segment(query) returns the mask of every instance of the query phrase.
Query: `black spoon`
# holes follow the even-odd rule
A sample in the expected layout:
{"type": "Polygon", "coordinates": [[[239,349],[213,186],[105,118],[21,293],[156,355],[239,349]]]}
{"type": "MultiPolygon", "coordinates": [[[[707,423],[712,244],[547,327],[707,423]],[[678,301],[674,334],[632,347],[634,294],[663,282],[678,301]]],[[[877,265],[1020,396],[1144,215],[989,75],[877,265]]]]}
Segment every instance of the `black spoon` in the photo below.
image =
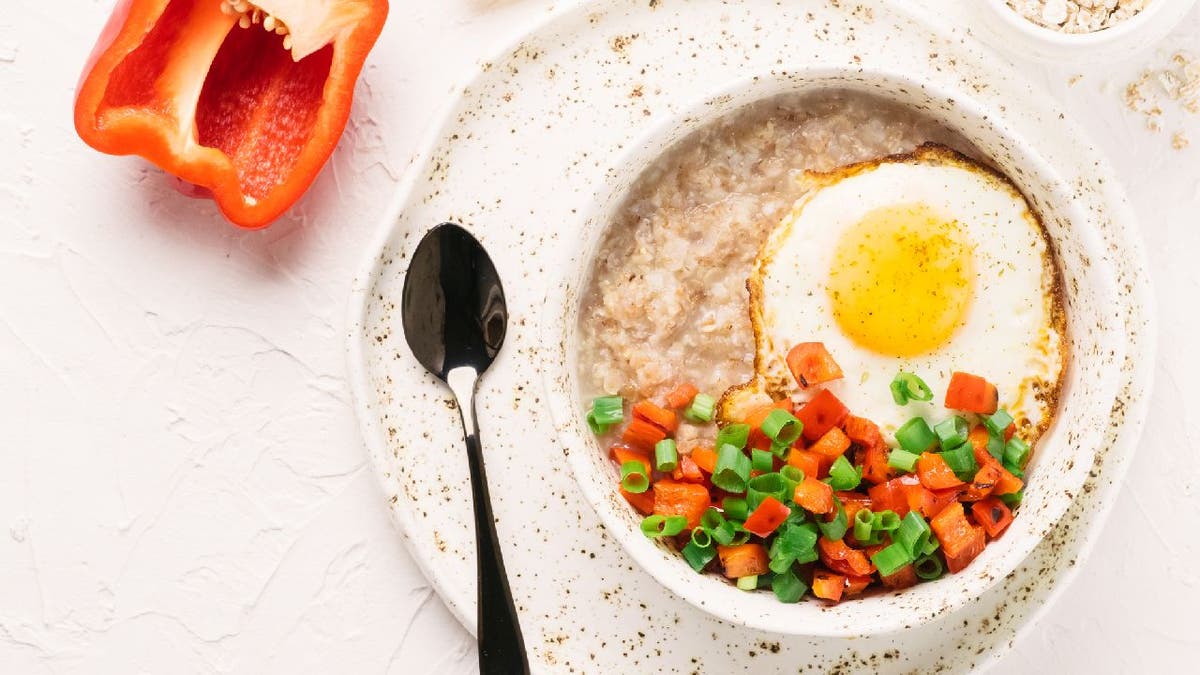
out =
{"type": "Polygon", "coordinates": [[[403,288],[402,310],[405,338],[417,359],[426,369],[449,386],[457,400],[466,440],[474,505],[478,576],[478,640],[480,673],[504,675],[530,672],[521,632],[510,590],[494,523],[477,426],[474,398],[479,378],[491,364],[504,343],[507,321],[507,309],[501,282],[491,259],[477,240],[459,225],[444,223],[427,232],[412,256],[403,288]]]}

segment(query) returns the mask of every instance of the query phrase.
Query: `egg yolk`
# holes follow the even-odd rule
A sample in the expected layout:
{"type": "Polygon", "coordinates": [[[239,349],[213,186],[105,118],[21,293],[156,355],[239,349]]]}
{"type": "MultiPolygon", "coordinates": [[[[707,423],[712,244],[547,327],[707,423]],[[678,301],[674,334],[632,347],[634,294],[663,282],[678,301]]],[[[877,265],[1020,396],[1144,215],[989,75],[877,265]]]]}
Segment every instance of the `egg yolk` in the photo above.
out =
{"type": "Polygon", "coordinates": [[[840,236],[829,275],[828,290],[835,318],[844,334],[861,346],[881,354],[904,357],[926,353],[947,342],[964,321],[974,295],[974,268],[973,247],[965,241],[957,223],[942,216],[924,204],[906,204],[883,207],[869,213],[840,236]]]}

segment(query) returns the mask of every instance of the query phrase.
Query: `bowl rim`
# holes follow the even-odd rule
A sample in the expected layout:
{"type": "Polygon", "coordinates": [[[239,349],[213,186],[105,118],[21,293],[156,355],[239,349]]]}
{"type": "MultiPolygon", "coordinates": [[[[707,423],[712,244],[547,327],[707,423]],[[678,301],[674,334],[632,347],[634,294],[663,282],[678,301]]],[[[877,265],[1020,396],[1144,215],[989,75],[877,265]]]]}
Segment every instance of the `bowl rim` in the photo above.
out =
{"type": "Polygon", "coordinates": [[[1004,0],[984,0],[1007,26],[1037,40],[1056,46],[1081,48],[1104,45],[1121,40],[1131,34],[1141,30],[1161,14],[1174,1],[1185,5],[1194,4],[1195,0],[1150,0],[1149,4],[1135,15],[1110,27],[1086,33],[1066,33],[1057,31],[1028,19],[1021,15],[1004,0]]]}
{"type": "MultiPolygon", "coordinates": [[[[569,371],[576,363],[572,343],[581,295],[591,277],[592,261],[609,224],[603,223],[568,252],[563,266],[550,285],[541,311],[542,377],[550,402],[549,406],[557,437],[563,444],[574,479],[597,516],[637,564],[663,586],[697,608],[730,623],[771,632],[816,637],[848,638],[892,633],[931,622],[952,613],[987,592],[1024,560],[1065,514],[1086,477],[1090,461],[1071,472],[1073,490],[1054,495],[1043,512],[1047,525],[1002,550],[991,563],[997,571],[980,582],[981,575],[962,575],[959,593],[944,593],[926,607],[898,613],[896,617],[881,618],[884,625],[863,629],[818,623],[797,629],[736,610],[743,603],[705,602],[694,595],[710,575],[683,575],[663,565],[665,546],[638,536],[614,505],[613,490],[605,490],[587,478],[591,472],[586,453],[598,452],[594,439],[579,433],[578,411],[572,403],[578,398],[577,374],[569,371]]],[[[865,90],[863,77],[886,81],[891,90],[913,88],[934,99],[949,99],[970,118],[985,122],[1001,137],[1023,148],[1023,159],[1041,160],[1039,170],[1054,178],[1055,185],[1068,187],[1062,177],[999,116],[992,114],[966,92],[895,70],[831,65],[789,67],[785,65],[768,73],[750,74],[733,79],[682,105],[678,112],[652,126],[615,156],[619,160],[637,156],[648,147],[655,148],[651,161],[642,163],[633,180],[681,139],[748,104],[788,92],[780,91],[747,99],[715,116],[703,114],[706,108],[726,103],[765,80],[791,79],[805,84],[796,91],[831,89],[865,90]],[[672,131],[685,130],[672,138],[672,131]]],[[[599,187],[582,216],[585,220],[608,213],[627,192],[628,186],[621,190],[599,187]]],[[[1124,354],[1128,340],[1114,327],[1110,346],[1124,354]]],[[[1103,269],[1102,281],[1109,295],[1115,296],[1115,281],[1110,269],[1103,269]]],[[[1095,442],[1082,450],[1090,459],[1096,456],[1095,442]]],[[[821,614],[835,611],[837,607],[824,607],[821,614]]],[[[864,598],[856,603],[871,603],[874,598],[864,598]]],[[[1074,359],[1068,358],[1068,369],[1073,367],[1074,359]]],[[[1115,372],[1106,377],[1116,382],[1115,372]]],[[[1094,231],[1083,235],[1094,239],[1094,231]]],[[[763,594],[746,594],[749,599],[763,594]]],[[[886,90],[875,94],[888,96],[886,90]]]]}

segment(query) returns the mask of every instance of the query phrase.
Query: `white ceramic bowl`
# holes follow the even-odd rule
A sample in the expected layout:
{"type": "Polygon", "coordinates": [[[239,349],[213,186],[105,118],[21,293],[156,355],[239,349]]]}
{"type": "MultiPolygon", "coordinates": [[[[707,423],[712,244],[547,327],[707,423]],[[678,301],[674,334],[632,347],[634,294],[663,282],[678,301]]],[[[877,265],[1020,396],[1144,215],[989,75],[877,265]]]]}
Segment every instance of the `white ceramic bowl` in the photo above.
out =
{"type": "Polygon", "coordinates": [[[966,91],[944,91],[898,73],[834,69],[767,72],[729,84],[684,110],[611,159],[608,183],[599,187],[591,210],[582,214],[577,243],[558,287],[550,290],[544,315],[544,363],[567,365],[544,374],[554,419],[582,493],[596,510],[609,532],[650,575],[683,599],[724,620],[776,633],[847,637],[891,632],[922,624],[972,601],[1011,572],[1056,524],[1082,486],[1109,421],[1126,339],[1110,308],[1118,305],[1113,271],[1102,264],[1102,245],[1088,214],[1077,207],[1072,193],[1087,187],[1067,185],[1037,151],[1012,134],[998,111],[983,109],[966,91]],[[1016,182],[1042,216],[1059,256],[1067,297],[1069,369],[1057,419],[1040,444],[1028,472],[1029,483],[1016,520],[1001,540],[989,546],[964,572],[896,593],[884,593],[828,606],[818,601],[780,604],[770,592],[744,593],[715,574],[697,575],[675,551],[640,534],[639,517],[616,491],[617,471],[586,427],[578,377],[578,311],[600,240],[632,184],[665,150],[697,129],[752,102],[788,92],[810,91],[821,88],[845,88],[886,96],[926,112],[960,133],[1016,182]]]}
{"type": "Polygon", "coordinates": [[[1061,33],[1029,21],[1007,5],[1006,0],[975,0],[978,34],[994,48],[1021,57],[1032,57],[1049,62],[1068,66],[1122,60],[1156,44],[1176,27],[1198,0],[1152,0],[1145,9],[1133,17],[1106,29],[1090,33],[1076,34],[1061,33]]]}

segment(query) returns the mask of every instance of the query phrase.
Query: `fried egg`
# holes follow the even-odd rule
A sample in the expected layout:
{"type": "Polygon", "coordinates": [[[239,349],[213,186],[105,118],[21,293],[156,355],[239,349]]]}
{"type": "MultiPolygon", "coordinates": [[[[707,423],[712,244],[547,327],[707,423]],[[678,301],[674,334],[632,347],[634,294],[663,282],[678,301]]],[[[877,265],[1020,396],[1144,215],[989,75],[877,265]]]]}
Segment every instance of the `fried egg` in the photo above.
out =
{"type": "Polygon", "coordinates": [[[785,361],[789,349],[799,342],[823,342],[846,376],[826,386],[854,413],[877,422],[887,438],[913,415],[937,421],[950,414],[940,406],[952,373],[960,370],[984,377],[998,387],[1001,406],[1008,409],[1031,442],[1048,426],[1053,416],[1065,364],[1064,345],[1065,322],[1054,256],[1046,232],[1019,190],[1000,174],[946,148],[925,145],[910,155],[894,156],[805,176],[810,188],[774,230],[756,258],[748,284],[755,339],[755,380],[729,391],[722,401],[722,417],[735,420],[739,408],[788,395],[808,399],[790,374],[785,361]],[[934,401],[897,406],[888,386],[899,371],[916,373],[935,391],[934,401]]]}

